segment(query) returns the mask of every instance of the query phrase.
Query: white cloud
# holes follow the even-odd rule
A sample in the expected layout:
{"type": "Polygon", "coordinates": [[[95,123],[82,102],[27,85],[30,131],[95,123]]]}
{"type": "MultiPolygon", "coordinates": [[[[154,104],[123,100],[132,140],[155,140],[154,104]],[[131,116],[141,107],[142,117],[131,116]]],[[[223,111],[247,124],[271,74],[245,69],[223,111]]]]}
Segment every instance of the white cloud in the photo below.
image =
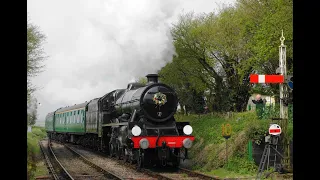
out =
{"type": "Polygon", "coordinates": [[[128,82],[135,78],[141,77],[150,73],[154,73],[171,60],[174,53],[174,49],[169,29],[172,23],[176,21],[178,15],[182,12],[194,11],[197,13],[210,12],[219,8],[218,3],[233,3],[234,0],[225,1],[201,0],[134,0],[110,0],[106,1],[98,0],[70,0],[66,1],[58,0],[53,1],[45,0],[28,0],[27,9],[31,22],[39,26],[41,31],[47,36],[47,42],[44,46],[45,52],[49,57],[45,63],[46,67],[44,72],[34,79],[32,83],[41,88],[34,94],[42,106],[38,108],[39,120],[43,120],[47,113],[51,112],[60,107],[84,102],[103,95],[112,90],[119,88],[125,88],[128,82]]]}

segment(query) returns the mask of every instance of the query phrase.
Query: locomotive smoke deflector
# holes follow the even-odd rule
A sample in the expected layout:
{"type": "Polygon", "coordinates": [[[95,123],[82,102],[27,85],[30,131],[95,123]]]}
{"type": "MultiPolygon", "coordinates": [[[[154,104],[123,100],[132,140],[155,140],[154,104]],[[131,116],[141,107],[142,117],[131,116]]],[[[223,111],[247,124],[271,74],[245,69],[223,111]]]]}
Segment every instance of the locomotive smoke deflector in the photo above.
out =
{"type": "Polygon", "coordinates": [[[147,77],[147,84],[156,83],[158,83],[158,74],[149,74],[145,77],[147,77]]]}

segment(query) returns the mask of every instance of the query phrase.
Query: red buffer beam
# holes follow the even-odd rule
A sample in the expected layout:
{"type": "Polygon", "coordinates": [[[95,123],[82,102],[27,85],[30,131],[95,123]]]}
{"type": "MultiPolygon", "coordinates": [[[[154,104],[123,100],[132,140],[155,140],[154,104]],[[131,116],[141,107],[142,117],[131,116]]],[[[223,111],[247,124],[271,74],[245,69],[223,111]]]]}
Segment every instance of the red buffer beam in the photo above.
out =
{"type": "Polygon", "coordinates": [[[284,83],[284,76],[282,75],[265,75],[251,74],[250,77],[250,83],[284,83]]]}

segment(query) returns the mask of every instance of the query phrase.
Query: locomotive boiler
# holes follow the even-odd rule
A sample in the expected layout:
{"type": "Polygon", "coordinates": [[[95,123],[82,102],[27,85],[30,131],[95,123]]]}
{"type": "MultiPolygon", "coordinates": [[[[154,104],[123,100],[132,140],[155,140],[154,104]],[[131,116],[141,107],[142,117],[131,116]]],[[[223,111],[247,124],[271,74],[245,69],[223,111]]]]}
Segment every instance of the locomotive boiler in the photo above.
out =
{"type": "MultiPolygon", "coordinates": [[[[136,163],[139,168],[148,165],[160,165],[164,166],[168,163],[174,166],[178,166],[181,159],[187,158],[187,150],[191,147],[195,137],[191,135],[192,129],[188,122],[176,122],[174,115],[177,109],[178,102],[178,98],[174,90],[167,85],[158,82],[158,74],[149,74],[147,77],[148,81],[146,85],[138,83],[129,83],[126,89],[118,89],[111,92],[102,97],[94,99],[81,105],[81,108],[85,109],[83,116],[83,121],[85,130],[80,134],[76,134],[69,131],[60,133],[59,140],[62,140],[90,146],[107,153],[111,156],[122,159],[126,162],[136,163]]],[[[51,129],[47,132],[56,137],[57,132],[51,129]]],[[[48,118],[48,123],[52,123],[52,112],[48,118]]],[[[56,112],[65,112],[60,109],[56,112]]]]}

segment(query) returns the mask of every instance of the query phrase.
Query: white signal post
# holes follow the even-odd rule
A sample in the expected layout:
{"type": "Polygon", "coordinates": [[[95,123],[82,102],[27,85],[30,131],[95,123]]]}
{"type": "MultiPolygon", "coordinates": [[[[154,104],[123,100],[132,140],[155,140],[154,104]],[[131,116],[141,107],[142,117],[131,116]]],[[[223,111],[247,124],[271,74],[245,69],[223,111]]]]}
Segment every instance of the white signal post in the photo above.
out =
{"type": "MultiPolygon", "coordinates": [[[[287,164],[288,167],[290,167],[290,155],[289,140],[287,136],[288,116],[288,107],[284,105],[283,99],[286,98],[288,98],[288,87],[282,83],[280,83],[280,111],[281,125],[284,136],[283,135],[284,151],[284,155],[287,159],[284,160],[284,164],[287,164]]],[[[284,76],[285,77],[287,77],[286,62],[286,45],[284,45],[284,41],[285,39],[283,35],[283,29],[282,31],[282,35],[280,39],[281,43],[281,44],[279,47],[279,62],[280,74],[284,76]]]]}
{"type": "MultiPolygon", "coordinates": [[[[285,39],[283,35],[283,29],[282,31],[282,35],[280,39],[281,43],[281,44],[279,47],[279,60],[280,74],[284,76],[285,77],[287,76],[286,65],[286,45],[284,45],[284,41],[285,39]]],[[[287,86],[282,83],[280,83],[280,118],[284,120],[282,121],[288,121],[284,119],[288,119],[288,107],[283,105],[285,104],[284,103],[282,99],[286,98],[288,95],[288,93],[287,86]]]]}

